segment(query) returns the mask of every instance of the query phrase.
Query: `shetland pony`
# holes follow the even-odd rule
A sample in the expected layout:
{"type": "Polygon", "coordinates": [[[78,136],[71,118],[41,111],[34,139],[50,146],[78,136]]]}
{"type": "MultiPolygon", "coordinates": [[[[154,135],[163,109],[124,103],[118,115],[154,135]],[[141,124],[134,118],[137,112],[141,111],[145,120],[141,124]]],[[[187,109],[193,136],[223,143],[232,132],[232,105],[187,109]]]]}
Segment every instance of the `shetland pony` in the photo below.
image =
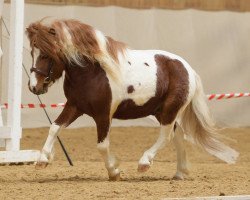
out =
{"type": "Polygon", "coordinates": [[[53,156],[53,148],[56,137],[61,129],[68,126],[81,115],[86,114],[94,119],[97,129],[97,148],[103,157],[110,180],[120,180],[120,172],[115,157],[110,154],[109,147],[110,143],[109,136],[110,127],[112,119],[135,119],[151,115],[156,117],[161,126],[159,137],[154,145],[144,152],[139,161],[138,172],[144,172],[148,170],[155,156],[168,140],[172,138],[177,151],[177,170],[174,178],[182,179],[188,172],[184,142],[184,133],[191,140],[210,153],[229,163],[234,163],[239,153],[218,141],[215,126],[208,109],[200,78],[184,59],[169,52],[158,50],[133,50],[124,44],[104,35],[101,31],[75,20],[58,20],[46,25],[41,21],[30,24],[26,31],[30,42],[33,63],[31,69],[30,79],[28,84],[31,92],[38,95],[46,93],[51,85],[65,73],[64,86],[64,91],[67,101],[63,111],[50,127],[49,134],[35,168],[45,168],[53,156]]]}

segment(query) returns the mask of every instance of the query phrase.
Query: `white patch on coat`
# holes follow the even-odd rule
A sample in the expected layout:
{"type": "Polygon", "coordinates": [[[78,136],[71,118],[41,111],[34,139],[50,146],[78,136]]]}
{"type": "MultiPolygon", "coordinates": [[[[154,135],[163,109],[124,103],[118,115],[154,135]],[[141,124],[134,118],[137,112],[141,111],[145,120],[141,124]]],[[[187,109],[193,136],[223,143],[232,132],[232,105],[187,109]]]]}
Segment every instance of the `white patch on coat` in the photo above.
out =
{"type": "Polygon", "coordinates": [[[151,98],[155,96],[157,84],[157,66],[154,57],[154,53],[150,51],[129,50],[126,54],[126,56],[121,63],[121,72],[123,77],[124,83],[124,99],[132,99],[136,105],[141,106],[147,102],[151,98]],[[133,86],[134,91],[130,93],[127,92],[129,86],[133,86]],[[130,66],[128,62],[132,63],[130,66]]]}

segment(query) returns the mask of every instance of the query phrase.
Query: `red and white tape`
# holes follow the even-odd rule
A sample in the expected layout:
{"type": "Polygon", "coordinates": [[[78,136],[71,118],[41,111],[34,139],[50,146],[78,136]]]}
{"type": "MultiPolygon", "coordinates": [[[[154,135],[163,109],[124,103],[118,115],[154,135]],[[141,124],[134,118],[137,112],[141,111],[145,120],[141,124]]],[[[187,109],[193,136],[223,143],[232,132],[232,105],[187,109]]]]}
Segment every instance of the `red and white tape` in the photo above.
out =
{"type": "MultiPolygon", "coordinates": [[[[218,100],[227,99],[243,97],[250,97],[250,93],[230,93],[226,94],[212,94],[206,95],[209,101],[210,100],[218,100]]],[[[21,104],[21,108],[53,108],[64,107],[65,105],[65,103],[58,103],[56,104],[21,104]]],[[[5,103],[1,105],[0,104],[0,108],[3,109],[8,109],[8,105],[9,104],[5,103]]]]}
{"type": "Polygon", "coordinates": [[[250,93],[231,93],[227,94],[211,94],[207,95],[208,100],[215,100],[228,99],[233,98],[246,97],[250,97],[250,93]]]}
{"type": "MultiPolygon", "coordinates": [[[[44,104],[21,104],[21,108],[53,108],[64,107],[65,105],[65,103],[60,103],[56,104],[46,104],[48,105],[44,104]]],[[[5,103],[1,105],[0,104],[0,108],[4,109],[8,109],[8,105],[9,104],[5,103]]]]}

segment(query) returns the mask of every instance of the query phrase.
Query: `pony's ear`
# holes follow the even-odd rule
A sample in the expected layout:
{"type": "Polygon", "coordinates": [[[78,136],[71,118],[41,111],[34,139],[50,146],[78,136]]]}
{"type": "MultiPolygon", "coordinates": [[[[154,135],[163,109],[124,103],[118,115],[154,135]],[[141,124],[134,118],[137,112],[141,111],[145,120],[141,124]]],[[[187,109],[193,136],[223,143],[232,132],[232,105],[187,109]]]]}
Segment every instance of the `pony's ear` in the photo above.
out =
{"type": "Polygon", "coordinates": [[[25,34],[29,35],[28,34],[30,30],[29,27],[27,27],[25,33],[25,34]]]}
{"type": "Polygon", "coordinates": [[[53,35],[56,35],[56,32],[54,28],[50,28],[48,32],[53,35]]]}
{"type": "Polygon", "coordinates": [[[27,35],[30,31],[31,33],[31,28],[30,27],[31,26],[27,27],[25,32],[27,35]]]}
{"type": "Polygon", "coordinates": [[[26,29],[26,33],[27,35],[31,34],[35,34],[38,30],[38,25],[35,23],[33,23],[29,25],[26,29]]]}

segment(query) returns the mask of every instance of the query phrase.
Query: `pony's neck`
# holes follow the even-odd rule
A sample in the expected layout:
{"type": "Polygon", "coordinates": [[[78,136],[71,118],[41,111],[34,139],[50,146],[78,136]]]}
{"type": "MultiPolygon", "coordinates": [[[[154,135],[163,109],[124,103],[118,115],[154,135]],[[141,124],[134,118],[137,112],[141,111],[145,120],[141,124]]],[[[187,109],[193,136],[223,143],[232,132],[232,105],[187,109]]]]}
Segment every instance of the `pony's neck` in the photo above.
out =
{"type": "Polygon", "coordinates": [[[65,67],[61,64],[57,65],[59,64],[56,64],[57,67],[54,67],[53,70],[53,74],[54,76],[52,77],[56,80],[60,79],[62,76],[63,72],[65,69],[65,67]]]}
{"type": "Polygon", "coordinates": [[[91,74],[95,73],[95,72],[97,68],[101,68],[100,64],[97,62],[94,63],[87,58],[85,57],[81,59],[81,65],[80,65],[74,63],[70,63],[66,66],[64,72],[65,70],[65,78],[67,78],[69,80],[74,82],[76,78],[77,80],[79,76],[80,79],[88,80],[91,75],[91,74]]]}

